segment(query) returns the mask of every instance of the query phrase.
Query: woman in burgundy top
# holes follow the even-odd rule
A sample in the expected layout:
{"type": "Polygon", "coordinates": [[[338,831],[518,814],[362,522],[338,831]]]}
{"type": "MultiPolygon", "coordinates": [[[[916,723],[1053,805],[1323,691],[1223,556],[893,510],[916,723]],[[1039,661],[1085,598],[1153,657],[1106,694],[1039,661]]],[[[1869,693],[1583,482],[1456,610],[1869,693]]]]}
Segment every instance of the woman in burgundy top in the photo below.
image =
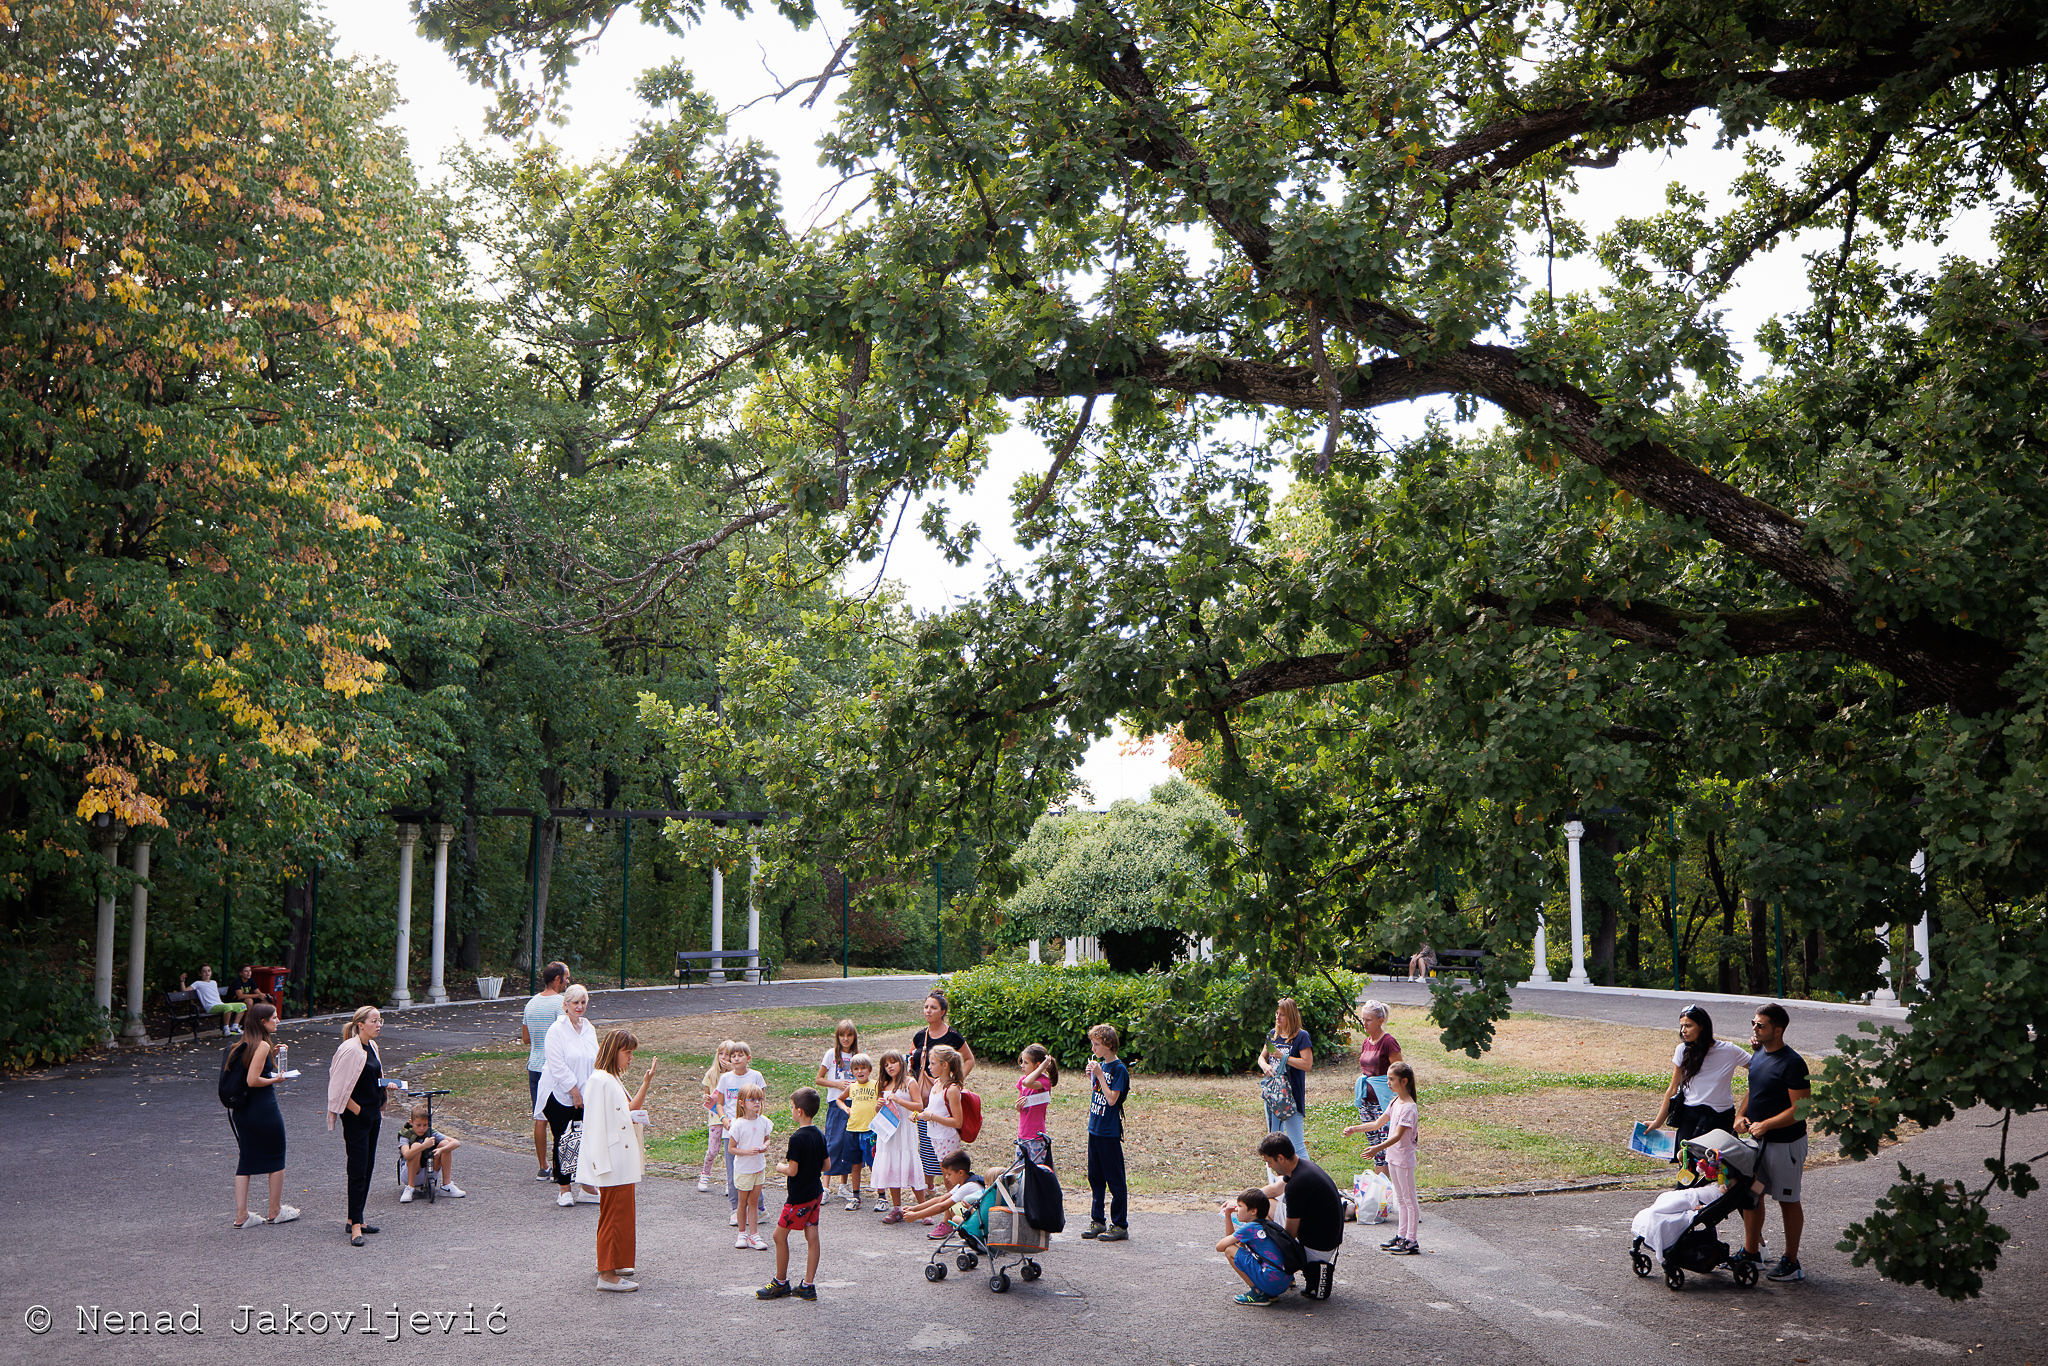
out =
{"type": "MultiPolygon", "coordinates": [[[[1369,1000],[1360,1005],[1359,1016],[1365,1036],[1360,1046],[1358,1058],[1360,1074],[1365,1077],[1384,1077],[1391,1066],[1402,1059],[1401,1048],[1396,1039],[1385,1028],[1389,1012],[1387,1005],[1375,1000],[1369,1000]]],[[[1376,1093],[1369,1087],[1361,1091],[1360,1117],[1362,1122],[1369,1122],[1378,1118],[1381,1109],[1376,1093]]]]}

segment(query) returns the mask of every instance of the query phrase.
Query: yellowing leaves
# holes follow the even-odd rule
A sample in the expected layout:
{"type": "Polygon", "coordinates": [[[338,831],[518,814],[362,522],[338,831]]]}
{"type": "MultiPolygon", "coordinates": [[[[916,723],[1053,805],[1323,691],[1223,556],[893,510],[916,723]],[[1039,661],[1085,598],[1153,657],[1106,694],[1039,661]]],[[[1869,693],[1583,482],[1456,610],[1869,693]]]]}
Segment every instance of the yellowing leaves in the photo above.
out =
{"type": "Polygon", "coordinates": [[[86,776],[87,786],[76,807],[76,815],[84,821],[104,812],[132,826],[167,826],[160,800],[141,792],[139,780],[129,769],[110,761],[103,761],[92,768],[86,776]]]}

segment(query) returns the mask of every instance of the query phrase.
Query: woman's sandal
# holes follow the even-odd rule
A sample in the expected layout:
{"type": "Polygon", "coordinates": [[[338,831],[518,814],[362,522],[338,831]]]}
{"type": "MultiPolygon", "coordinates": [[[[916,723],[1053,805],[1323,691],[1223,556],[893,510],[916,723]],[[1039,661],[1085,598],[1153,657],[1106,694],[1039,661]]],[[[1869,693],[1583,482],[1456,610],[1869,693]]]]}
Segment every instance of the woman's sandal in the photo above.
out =
{"type": "Polygon", "coordinates": [[[352,1246],[359,1247],[365,1246],[365,1239],[363,1235],[359,1233],[350,1236],[349,1242],[352,1246]]]}

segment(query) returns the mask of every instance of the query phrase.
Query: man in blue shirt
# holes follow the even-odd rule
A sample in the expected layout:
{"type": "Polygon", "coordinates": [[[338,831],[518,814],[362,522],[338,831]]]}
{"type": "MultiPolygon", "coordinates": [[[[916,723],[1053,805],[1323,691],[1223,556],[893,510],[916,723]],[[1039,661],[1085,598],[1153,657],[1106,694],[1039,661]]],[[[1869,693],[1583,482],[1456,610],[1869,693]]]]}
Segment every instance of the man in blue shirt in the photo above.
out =
{"type": "MultiPolygon", "coordinates": [[[[1768,1197],[1778,1202],[1785,1230],[1785,1250],[1779,1261],[1765,1274],[1774,1281],[1802,1281],[1804,1276],[1798,1258],[1803,1222],[1801,1179],[1809,1144],[1801,1108],[1810,1096],[1810,1072],[1802,1057],[1783,1043],[1789,1016],[1780,1004],[1770,1003],[1758,1008],[1751,1023],[1756,1048],[1749,1061],[1749,1088],[1736,1107],[1735,1131],[1761,1143],[1757,1176],[1765,1184],[1768,1197]]],[[[1766,1214],[1760,1201],[1755,1208],[1744,1212],[1744,1249],[1741,1256],[1757,1262],[1766,1214]]]]}
{"type": "Polygon", "coordinates": [[[1106,1242],[1128,1239],[1127,1184],[1122,1144],[1123,1106],[1129,1088],[1129,1069],[1117,1056],[1120,1039],[1115,1027],[1104,1022],[1088,1031],[1093,1055],[1087,1069],[1092,1087],[1088,1123],[1088,1178],[1092,1193],[1091,1223],[1081,1236],[1106,1242]],[[1104,1222],[1104,1191],[1110,1195],[1107,1227],[1104,1222]]]}

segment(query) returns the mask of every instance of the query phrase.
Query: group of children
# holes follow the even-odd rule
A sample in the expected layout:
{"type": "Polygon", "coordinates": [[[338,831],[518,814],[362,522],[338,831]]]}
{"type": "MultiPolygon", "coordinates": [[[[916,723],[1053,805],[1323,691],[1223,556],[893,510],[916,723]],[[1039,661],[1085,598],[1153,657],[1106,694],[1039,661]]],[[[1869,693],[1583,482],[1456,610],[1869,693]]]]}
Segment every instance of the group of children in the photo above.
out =
{"type": "MultiPolygon", "coordinates": [[[[940,1241],[951,1233],[973,1170],[961,1138],[969,1117],[963,1056],[955,1048],[935,1044],[926,1054],[923,1074],[896,1048],[872,1057],[862,1050],[854,1022],[841,1020],[816,1072],[816,1087],[801,1087],[790,1099],[796,1129],[779,1169],[791,1183],[774,1236],[778,1273],[759,1296],[815,1298],[819,1211],[825,1198],[843,1199],[846,1211],[860,1210],[866,1190],[883,1224],[936,1223],[927,1237],[940,1241]],[[808,1245],[807,1278],[793,1289],[786,1280],[789,1232],[804,1231],[808,1245]],[[815,1124],[821,1104],[826,1115],[822,1132],[815,1124]]],[[[766,1117],[766,1084],[744,1040],[723,1041],[700,1086],[709,1132],[697,1189],[708,1193],[715,1165],[722,1160],[736,1249],[767,1250],[756,1226],[765,1207],[764,1186],[773,1121],[766,1117]]],[[[1086,1237],[1116,1242],[1127,1238],[1127,1190],[1122,1150],[1122,1108],[1129,1089],[1129,1068],[1117,1058],[1118,1032],[1106,1023],[1091,1030],[1088,1170],[1095,1203],[1086,1237]]],[[[1052,1164],[1045,1124],[1060,1068],[1044,1044],[1031,1044],[1018,1057],[1017,1137],[1039,1161],[1052,1164]]]]}

